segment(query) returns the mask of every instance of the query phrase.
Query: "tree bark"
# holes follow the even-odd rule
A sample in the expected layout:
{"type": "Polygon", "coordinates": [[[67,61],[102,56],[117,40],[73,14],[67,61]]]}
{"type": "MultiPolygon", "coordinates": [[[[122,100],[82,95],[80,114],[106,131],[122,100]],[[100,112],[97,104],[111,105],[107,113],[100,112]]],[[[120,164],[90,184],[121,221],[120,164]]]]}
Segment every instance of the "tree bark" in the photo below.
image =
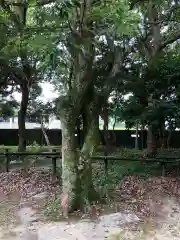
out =
{"type": "Polygon", "coordinates": [[[44,137],[47,145],[49,148],[50,151],[51,149],[51,145],[47,134],[45,128],[42,116],[41,118],[41,129],[44,137]]]}
{"type": "Polygon", "coordinates": [[[115,119],[113,125],[113,132],[114,132],[116,124],[117,118],[115,115],[115,119]]]}
{"type": "MultiPolygon", "coordinates": [[[[147,155],[151,157],[151,156],[155,156],[157,152],[157,148],[155,135],[155,131],[153,121],[153,119],[150,119],[150,122],[148,123],[147,140],[147,155]]],[[[155,106],[155,102],[153,98],[153,94],[151,94],[148,98],[148,107],[151,114],[153,113],[155,106]]]]}
{"type": "MultiPolygon", "coordinates": [[[[104,146],[105,147],[104,150],[104,155],[107,156],[110,152],[110,136],[108,130],[109,117],[108,114],[108,108],[107,99],[102,108],[102,118],[104,122],[103,129],[104,146]]],[[[104,163],[106,175],[108,174],[108,161],[106,157],[104,160],[104,163]]]]}
{"type": "Polygon", "coordinates": [[[104,122],[103,127],[104,142],[105,146],[105,154],[106,156],[109,152],[110,148],[110,136],[108,130],[109,121],[108,106],[107,99],[102,108],[102,111],[101,115],[104,122]]]}
{"type": "Polygon", "coordinates": [[[21,100],[20,109],[18,113],[18,122],[19,134],[19,138],[18,151],[22,152],[26,150],[26,134],[25,121],[27,109],[29,97],[29,91],[27,86],[25,85],[26,86],[21,86],[22,97],[21,100]]]}
{"type": "Polygon", "coordinates": [[[81,120],[79,117],[77,120],[76,126],[76,130],[77,138],[78,146],[80,149],[81,145],[81,136],[82,138],[81,133],[81,120]]]}
{"type": "Polygon", "coordinates": [[[167,148],[170,149],[171,138],[172,134],[172,132],[171,128],[168,132],[167,144],[167,148]]]}
{"type": "Polygon", "coordinates": [[[137,121],[136,124],[136,134],[135,145],[135,149],[138,149],[139,147],[139,143],[138,145],[139,141],[138,139],[139,135],[138,137],[139,133],[138,135],[139,127],[139,125],[137,121]]]}
{"type": "Polygon", "coordinates": [[[166,137],[165,127],[165,123],[164,121],[161,125],[160,130],[160,142],[162,150],[164,148],[166,148],[166,141],[165,137],[166,137]]]}
{"type": "MultiPolygon", "coordinates": [[[[161,43],[160,25],[158,22],[158,11],[157,11],[155,3],[151,0],[149,0],[147,6],[147,13],[149,21],[153,22],[153,24],[151,26],[152,35],[150,41],[148,41],[148,45],[150,49],[150,50],[147,55],[148,61],[147,73],[149,70],[150,72],[151,66],[153,66],[154,60],[158,55],[160,43],[161,43]]],[[[156,145],[154,133],[153,128],[153,123],[150,121],[148,125],[147,140],[147,155],[149,156],[153,156],[156,154],[156,150],[157,146],[156,145]]],[[[148,107],[150,107],[152,111],[153,110],[155,106],[155,104],[153,100],[153,94],[151,93],[148,97],[148,107]]]]}
{"type": "Polygon", "coordinates": [[[83,146],[80,152],[78,152],[75,134],[76,130],[75,126],[74,121],[71,117],[70,111],[62,120],[61,116],[62,132],[62,175],[63,195],[63,199],[66,195],[67,201],[66,205],[67,207],[66,211],[69,212],[80,209],[83,210],[86,204],[99,199],[99,196],[94,187],[92,179],[92,174],[91,157],[96,147],[99,142],[99,132],[98,115],[94,108],[87,111],[88,115],[87,119],[88,121],[87,125],[87,130],[83,146]]]}
{"type": "Polygon", "coordinates": [[[166,148],[167,148],[166,141],[166,135],[165,122],[164,123],[162,127],[162,131],[163,141],[163,147],[166,148]]]}
{"type": "Polygon", "coordinates": [[[83,146],[81,152],[79,161],[80,177],[81,179],[82,193],[85,198],[88,202],[89,203],[99,200],[99,196],[93,185],[92,172],[92,166],[91,157],[98,145],[100,141],[99,130],[99,115],[95,105],[92,102],[89,107],[89,111],[87,111],[88,116],[87,117],[88,122],[87,126],[87,130],[83,146]]]}
{"type": "Polygon", "coordinates": [[[150,124],[148,125],[147,140],[147,155],[150,157],[154,157],[156,155],[157,151],[156,141],[155,134],[152,124],[150,124]]]}
{"type": "Polygon", "coordinates": [[[142,123],[141,128],[141,149],[144,149],[144,125],[142,123]]]}
{"type": "Polygon", "coordinates": [[[62,133],[62,187],[63,197],[67,195],[66,211],[69,212],[82,208],[81,203],[81,185],[79,180],[78,171],[78,154],[76,148],[75,126],[74,125],[72,121],[70,121],[70,114],[69,114],[68,118],[61,119],[62,133]]]}

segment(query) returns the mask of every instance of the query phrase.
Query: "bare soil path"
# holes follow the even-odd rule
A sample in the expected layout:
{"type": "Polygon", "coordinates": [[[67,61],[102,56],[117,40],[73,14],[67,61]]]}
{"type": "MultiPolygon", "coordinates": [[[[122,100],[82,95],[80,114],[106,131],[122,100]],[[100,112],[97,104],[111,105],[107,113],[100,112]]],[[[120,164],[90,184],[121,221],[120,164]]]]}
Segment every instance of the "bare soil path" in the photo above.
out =
{"type": "Polygon", "coordinates": [[[101,240],[105,239],[120,240],[172,240],[180,239],[180,213],[179,195],[180,185],[178,179],[168,178],[155,178],[142,181],[133,176],[125,178],[118,186],[111,200],[117,206],[116,211],[108,214],[101,212],[100,216],[93,220],[85,217],[77,220],[63,221],[58,222],[52,221],[45,221],[39,213],[40,206],[44,206],[47,197],[52,194],[58,195],[60,191],[59,184],[52,179],[50,173],[41,171],[31,170],[28,176],[24,176],[20,171],[7,174],[7,173],[0,174],[0,240],[77,240],[75,239],[84,240],[101,240]]]}

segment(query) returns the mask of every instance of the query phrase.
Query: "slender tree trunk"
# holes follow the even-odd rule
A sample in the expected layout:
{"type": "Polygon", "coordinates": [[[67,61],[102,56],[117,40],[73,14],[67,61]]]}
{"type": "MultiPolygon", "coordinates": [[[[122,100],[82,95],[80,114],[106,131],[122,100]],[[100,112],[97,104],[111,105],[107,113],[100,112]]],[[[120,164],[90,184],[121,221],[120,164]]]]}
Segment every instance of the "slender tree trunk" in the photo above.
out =
{"type": "MultiPolygon", "coordinates": [[[[110,152],[110,141],[109,143],[110,139],[108,129],[109,118],[108,113],[107,105],[107,101],[106,101],[102,109],[102,117],[104,122],[103,129],[103,134],[105,147],[104,150],[104,155],[107,156],[110,152]]],[[[107,176],[108,170],[108,161],[106,157],[104,160],[104,162],[105,170],[107,176]]]]}
{"type": "Polygon", "coordinates": [[[166,134],[165,125],[165,121],[162,126],[162,146],[160,147],[164,148],[168,147],[166,145],[165,137],[166,139],[166,134]]]}
{"type": "MultiPolygon", "coordinates": [[[[152,26],[151,24],[152,38],[152,42],[150,43],[151,49],[151,53],[149,54],[148,52],[148,59],[149,57],[148,66],[148,71],[151,71],[151,66],[153,66],[154,60],[157,56],[159,49],[161,38],[160,28],[160,24],[158,21],[158,11],[154,2],[155,1],[149,0],[148,3],[147,8],[148,6],[148,16],[149,20],[153,22],[152,26]]],[[[150,156],[152,156],[156,155],[157,149],[154,133],[154,127],[152,122],[150,122],[148,126],[148,133],[147,142],[147,154],[150,156]]],[[[155,102],[153,98],[153,94],[150,94],[148,97],[148,107],[150,107],[152,111],[155,107],[155,102]]]]}
{"type": "MultiPolygon", "coordinates": [[[[147,154],[150,156],[155,156],[157,152],[157,144],[155,134],[155,128],[152,122],[151,121],[148,125],[147,138],[147,154]]],[[[153,111],[154,107],[154,100],[153,102],[152,97],[151,95],[148,99],[148,106],[150,106],[152,111],[153,111]]]]}
{"type": "MultiPolygon", "coordinates": [[[[154,127],[152,122],[149,122],[148,126],[147,139],[147,155],[150,156],[155,156],[157,151],[156,141],[154,127]]],[[[154,109],[155,105],[152,93],[148,98],[148,105],[149,109],[151,112],[152,113],[154,109]]]]}
{"type": "Polygon", "coordinates": [[[105,155],[107,155],[108,154],[110,149],[110,145],[109,141],[110,139],[108,129],[109,117],[108,115],[107,102],[106,102],[103,107],[102,110],[102,117],[104,122],[103,129],[104,138],[105,148],[105,155]]]}
{"type": "Polygon", "coordinates": [[[113,132],[115,129],[117,119],[116,115],[115,118],[113,125],[113,132]]]}
{"type": "Polygon", "coordinates": [[[141,129],[141,148],[144,149],[144,126],[142,124],[141,129]]]}
{"type": "Polygon", "coordinates": [[[149,124],[148,128],[147,137],[147,155],[150,157],[154,157],[156,155],[157,151],[156,140],[154,131],[153,126],[149,124]]]}
{"type": "Polygon", "coordinates": [[[44,137],[47,145],[49,148],[50,151],[51,149],[51,145],[47,134],[45,128],[42,116],[41,118],[41,129],[44,137]]]}
{"type": "Polygon", "coordinates": [[[172,134],[172,130],[170,129],[168,132],[167,145],[168,150],[170,148],[171,138],[172,134]]]}
{"type": "Polygon", "coordinates": [[[139,136],[138,135],[139,125],[137,121],[136,123],[136,134],[135,145],[135,149],[138,149],[139,147],[138,141],[139,142],[138,138],[139,136]]]}
{"type": "Polygon", "coordinates": [[[25,121],[27,109],[29,97],[29,91],[27,86],[21,86],[22,96],[21,100],[20,109],[18,113],[18,122],[19,134],[19,138],[18,151],[20,151],[21,152],[26,150],[26,134],[25,121]]]}

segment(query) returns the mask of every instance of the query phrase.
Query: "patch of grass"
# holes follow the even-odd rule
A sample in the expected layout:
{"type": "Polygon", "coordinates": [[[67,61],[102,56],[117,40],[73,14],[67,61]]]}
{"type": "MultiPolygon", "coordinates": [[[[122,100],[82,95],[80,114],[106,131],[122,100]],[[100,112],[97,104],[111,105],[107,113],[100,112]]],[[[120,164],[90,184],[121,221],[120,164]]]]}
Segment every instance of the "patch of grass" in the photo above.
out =
{"type": "Polygon", "coordinates": [[[141,162],[120,161],[116,161],[110,162],[109,166],[108,167],[108,175],[105,174],[104,165],[102,161],[100,161],[93,164],[93,180],[97,189],[99,190],[102,195],[103,195],[108,192],[107,191],[115,189],[116,186],[123,178],[124,177],[128,175],[135,175],[142,178],[147,178],[153,175],[160,175],[161,173],[161,168],[159,164],[160,163],[149,163],[149,164],[141,162]]]}
{"type": "Polygon", "coordinates": [[[17,146],[10,146],[0,145],[0,153],[5,152],[6,148],[7,150],[12,152],[17,151],[17,146]]]}
{"type": "Polygon", "coordinates": [[[120,148],[119,148],[116,153],[116,154],[121,156],[122,157],[128,157],[133,158],[131,157],[137,158],[141,157],[141,158],[145,156],[146,152],[146,149],[141,150],[137,149],[120,148]]]}
{"type": "MultiPolygon", "coordinates": [[[[146,150],[139,150],[133,149],[121,148],[116,150],[112,155],[117,157],[128,158],[129,160],[137,159],[140,161],[114,161],[108,160],[108,175],[105,174],[104,163],[103,161],[97,161],[93,163],[93,178],[95,185],[103,195],[109,190],[114,189],[117,184],[122,180],[124,176],[131,175],[135,175],[141,178],[147,178],[151,176],[162,176],[162,167],[160,163],[156,162],[142,162],[145,157],[146,150]]],[[[176,177],[180,168],[180,164],[177,162],[167,163],[165,169],[165,175],[170,174],[176,177]]],[[[166,150],[159,149],[158,154],[163,160],[163,156],[171,156],[169,157],[177,156],[180,151],[172,149],[171,150],[165,149],[166,150]]]]}

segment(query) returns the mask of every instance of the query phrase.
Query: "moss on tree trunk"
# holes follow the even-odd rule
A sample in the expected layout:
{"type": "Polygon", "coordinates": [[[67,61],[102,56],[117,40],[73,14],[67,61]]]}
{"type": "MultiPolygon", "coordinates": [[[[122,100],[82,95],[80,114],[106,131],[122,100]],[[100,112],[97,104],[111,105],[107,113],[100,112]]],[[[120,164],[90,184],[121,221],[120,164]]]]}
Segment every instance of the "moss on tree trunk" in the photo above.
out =
{"type": "Polygon", "coordinates": [[[83,146],[81,150],[79,161],[79,166],[81,183],[82,187],[82,193],[87,201],[90,203],[94,201],[100,200],[99,199],[99,195],[95,189],[93,184],[92,173],[92,166],[91,157],[99,143],[99,116],[96,107],[92,102],[89,106],[89,111],[86,111],[88,115],[86,119],[88,119],[88,123],[86,124],[87,128],[86,134],[83,146]]]}
{"type": "Polygon", "coordinates": [[[77,146],[75,134],[75,125],[70,113],[66,114],[67,117],[61,118],[62,128],[62,174],[63,196],[65,200],[67,195],[67,211],[70,212],[79,209],[83,210],[86,204],[99,200],[99,196],[94,187],[92,177],[92,172],[91,157],[93,153],[99,142],[99,121],[98,116],[93,107],[93,110],[88,111],[88,118],[87,129],[85,139],[81,151],[77,151],[77,146]]]}
{"type": "Polygon", "coordinates": [[[68,196],[67,205],[67,210],[68,212],[81,208],[81,185],[79,181],[78,167],[78,156],[76,148],[75,128],[72,123],[67,120],[68,119],[64,119],[61,121],[62,127],[62,178],[63,196],[68,196]]]}

